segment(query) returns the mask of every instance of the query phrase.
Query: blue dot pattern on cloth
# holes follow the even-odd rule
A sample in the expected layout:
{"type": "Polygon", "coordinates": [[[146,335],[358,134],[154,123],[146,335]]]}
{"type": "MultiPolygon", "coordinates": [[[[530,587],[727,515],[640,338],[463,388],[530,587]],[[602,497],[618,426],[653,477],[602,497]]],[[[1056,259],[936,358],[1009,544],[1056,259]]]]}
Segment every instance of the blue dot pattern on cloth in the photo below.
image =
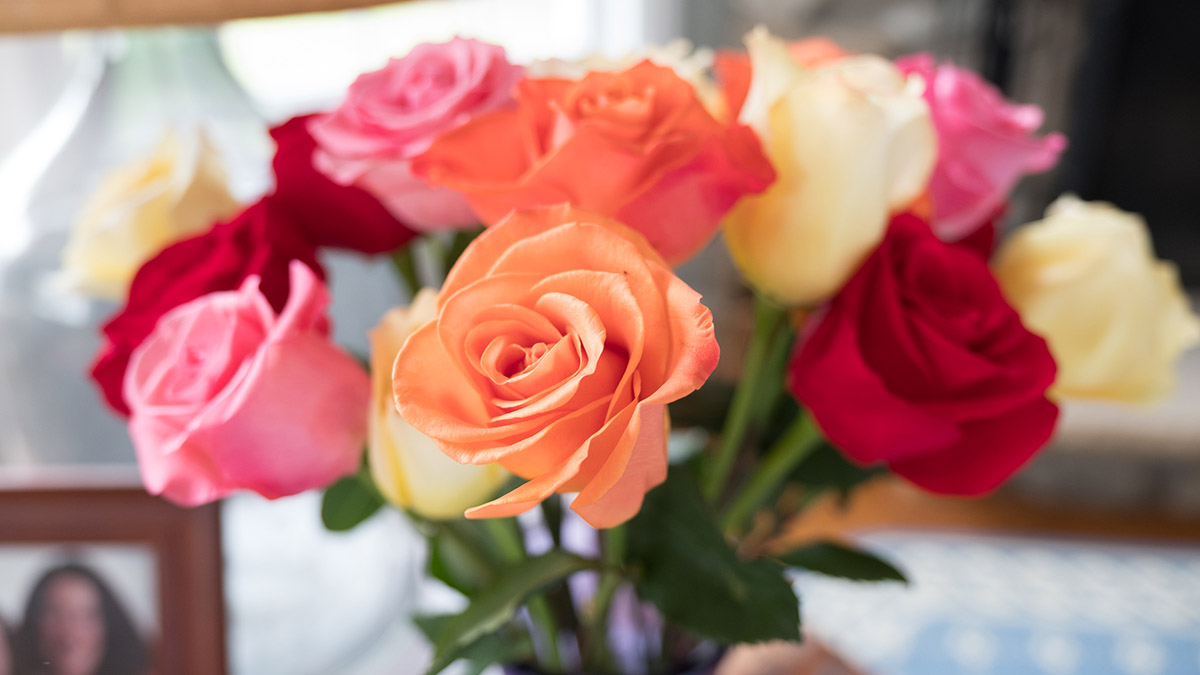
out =
{"type": "Polygon", "coordinates": [[[847,660],[873,675],[1200,675],[1200,547],[1141,546],[1074,540],[915,532],[876,533],[860,538],[862,544],[903,568],[913,585],[906,587],[896,583],[858,584],[801,572],[796,577],[807,632],[833,645],[847,660]]]}

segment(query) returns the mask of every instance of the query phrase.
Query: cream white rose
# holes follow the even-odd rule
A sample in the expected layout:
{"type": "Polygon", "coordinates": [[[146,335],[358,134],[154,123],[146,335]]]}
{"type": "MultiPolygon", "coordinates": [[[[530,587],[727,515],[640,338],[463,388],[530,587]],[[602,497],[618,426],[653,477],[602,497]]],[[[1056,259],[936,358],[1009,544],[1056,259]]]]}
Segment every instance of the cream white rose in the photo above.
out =
{"type": "Polygon", "coordinates": [[[924,84],[919,76],[906,77],[890,62],[874,55],[851,55],[806,69],[793,60],[786,44],[760,28],[747,35],[746,42],[753,72],[749,91],[738,120],[755,129],[779,177],[765,193],[742,199],[726,219],[725,235],[732,257],[747,280],[765,294],[789,306],[813,306],[835,294],[883,236],[890,214],[908,207],[925,189],[937,157],[936,134],[922,93],[924,84]]]}
{"type": "Polygon", "coordinates": [[[392,368],[397,354],[410,334],[437,316],[437,294],[432,289],[422,289],[409,307],[391,309],[370,334],[372,391],[368,444],[369,462],[372,478],[384,496],[393,503],[431,519],[461,518],[465,510],[488,500],[511,475],[497,464],[482,465],[460,464],[442,453],[433,440],[407,423],[396,410],[393,397],[392,368]]]}
{"type": "Polygon", "coordinates": [[[240,206],[229,193],[224,171],[212,146],[201,134],[183,136],[168,132],[150,154],[113,171],[88,198],[71,231],[63,253],[61,281],[71,290],[107,300],[120,301],[125,298],[134,275],[143,263],[174,242],[204,232],[215,222],[232,216],[240,206]]]}
{"type": "Polygon", "coordinates": [[[1007,239],[994,260],[994,270],[1008,300],[1018,311],[1028,328],[1046,339],[1059,368],[1052,393],[1060,397],[1105,399],[1124,402],[1151,403],[1172,391],[1179,354],[1200,342],[1200,319],[1191,310],[1174,264],[1156,259],[1144,219],[1106,203],[1087,202],[1067,194],[1050,206],[1044,219],[1024,226],[1007,239]]]}

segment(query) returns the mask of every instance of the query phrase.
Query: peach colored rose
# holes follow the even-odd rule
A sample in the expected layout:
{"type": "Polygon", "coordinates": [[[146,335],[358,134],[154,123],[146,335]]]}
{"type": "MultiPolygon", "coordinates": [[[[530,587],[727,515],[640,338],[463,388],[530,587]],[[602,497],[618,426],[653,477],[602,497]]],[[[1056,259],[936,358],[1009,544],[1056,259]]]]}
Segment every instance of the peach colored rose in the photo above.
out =
{"type": "Polygon", "coordinates": [[[395,400],[402,417],[436,441],[444,453],[461,463],[482,464],[496,462],[528,481],[510,493],[466,512],[472,518],[505,517],[521,513],[554,493],[579,492],[571,507],[594,527],[613,527],[637,514],[645,493],[666,478],[666,405],[697,389],[711,375],[719,356],[710,313],[641,235],[619,223],[564,205],[514,213],[492,227],[469,246],[451,272],[440,295],[437,318],[412,334],[396,358],[393,374],[395,400]]]}
{"type": "Polygon", "coordinates": [[[746,126],[718,122],[701,103],[692,86],[670,69],[645,61],[619,72],[592,72],[579,81],[560,79],[525,79],[517,88],[518,108],[481,116],[438,139],[425,153],[413,161],[413,171],[433,183],[462,192],[485,223],[493,223],[515,209],[569,203],[615,219],[641,232],[665,259],[676,265],[698,252],[713,237],[723,216],[742,196],[763,191],[775,177],[754,133],[746,126]]]}
{"type": "Polygon", "coordinates": [[[249,277],[238,291],[211,293],[173,309],[160,319],[153,333],[135,350],[125,375],[124,394],[131,411],[130,430],[146,489],[181,505],[192,506],[216,500],[238,489],[252,490],[271,499],[323,486],[356,469],[365,439],[370,385],[367,375],[354,359],[336,348],[328,339],[328,290],[303,263],[291,263],[291,291],[283,311],[277,315],[258,287],[258,277],[249,277]]]}
{"type": "Polygon", "coordinates": [[[309,127],[319,146],[313,163],[336,183],[361,187],[379,199],[395,217],[416,230],[427,231],[477,224],[478,219],[461,196],[451,190],[432,186],[412,174],[409,161],[427,149],[439,135],[456,128],[472,118],[496,109],[513,106],[512,90],[522,75],[522,68],[508,62],[503,48],[474,40],[456,38],[444,44],[418,44],[403,58],[390,60],[384,68],[360,76],[350,87],[344,101],[334,112],[316,118],[309,127]]]}
{"type": "Polygon", "coordinates": [[[933,228],[945,240],[959,240],[990,221],[1023,176],[1052,169],[1065,148],[1067,139],[1061,134],[1035,135],[1043,120],[1042,110],[1036,105],[1017,105],[1006,100],[1001,92],[973,72],[950,64],[938,64],[930,54],[917,54],[896,60],[897,67],[906,74],[922,76],[926,83],[924,97],[928,103],[937,132],[939,149],[937,163],[928,186],[933,203],[933,228]]]}

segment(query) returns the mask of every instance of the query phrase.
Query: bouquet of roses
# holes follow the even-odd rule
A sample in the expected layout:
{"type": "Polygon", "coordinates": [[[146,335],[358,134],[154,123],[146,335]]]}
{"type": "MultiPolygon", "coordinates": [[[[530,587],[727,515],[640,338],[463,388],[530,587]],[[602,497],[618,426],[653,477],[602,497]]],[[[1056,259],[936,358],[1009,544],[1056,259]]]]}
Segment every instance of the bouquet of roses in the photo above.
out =
{"type": "MultiPolygon", "coordinates": [[[[324,487],[323,518],[335,530],[353,527],[387,502],[404,509],[429,540],[428,572],[467,597],[463,612],[414,619],[436,648],[431,673],[453,662],[524,664],[522,672],[671,672],[712,661],[727,644],[800,638],[799,605],[788,575],[796,567],[863,580],[902,579],[900,572],[867,552],[831,540],[766,546],[779,522],[825,490],[846,490],[883,471],[937,494],[977,495],[997,488],[1051,439],[1063,396],[1148,401],[1169,390],[1173,360],[1200,336],[1173,269],[1155,258],[1143,222],[1110,206],[1065,197],[993,252],[1009,194],[1021,176],[1053,167],[1066,143],[1060,135],[1037,136],[1039,109],[1010,103],[974,74],[923,55],[891,61],[818,40],[787,44],[758,29],[747,37],[747,52],[680,54],[667,50],[621,61],[512,65],[501,48],[466,39],[424,45],[357,80],[334,111],[295,119],[273,129],[275,188],[240,213],[133,262],[125,305],[109,322],[93,375],[111,406],[127,416],[146,489],[182,505],[198,505],[244,489],[272,498],[324,487]],[[390,256],[413,301],[380,318],[365,365],[332,343],[320,252],[324,247],[390,256]],[[672,269],[705,247],[718,230],[753,293],[754,324],[739,382],[709,380],[720,357],[711,313],[672,269]],[[671,429],[705,428],[703,448],[671,429]]],[[[171,209],[128,221],[127,239],[155,220],[159,236],[171,209]]]]}

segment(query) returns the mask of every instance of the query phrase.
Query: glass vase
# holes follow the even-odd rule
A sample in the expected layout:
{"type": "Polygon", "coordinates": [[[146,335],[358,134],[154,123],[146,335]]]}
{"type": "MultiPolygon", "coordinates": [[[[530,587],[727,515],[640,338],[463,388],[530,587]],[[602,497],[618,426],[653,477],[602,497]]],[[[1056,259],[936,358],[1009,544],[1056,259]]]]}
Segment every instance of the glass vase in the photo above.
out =
{"type": "MultiPolygon", "coordinates": [[[[133,452],[121,420],[104,407],[87,374],[100,342],[99,326],[116,305],[72,293],[56,281],[67,236],[86,197],[112,169],[149,152],[168,129],[204,132],[219,152],[235,196],[247,200],[266,189],[272,147],[263,120],[225,68],[212,29],[171,28],[139,31],[66,34],[59,41],[70,68],[56,99],[33,127],[19,132],[20,141],[0,159],[0,293],[0,464],[19,465],[102,463],[133,463],[133,452]]],[[[39,61],[31,58],[22,63],[24,87],[43,95],[53,82],[39,76],[39,61]]],[[[18,103],[26,99],[21,91],[5,91],[4,99],[18,103]]]]}

